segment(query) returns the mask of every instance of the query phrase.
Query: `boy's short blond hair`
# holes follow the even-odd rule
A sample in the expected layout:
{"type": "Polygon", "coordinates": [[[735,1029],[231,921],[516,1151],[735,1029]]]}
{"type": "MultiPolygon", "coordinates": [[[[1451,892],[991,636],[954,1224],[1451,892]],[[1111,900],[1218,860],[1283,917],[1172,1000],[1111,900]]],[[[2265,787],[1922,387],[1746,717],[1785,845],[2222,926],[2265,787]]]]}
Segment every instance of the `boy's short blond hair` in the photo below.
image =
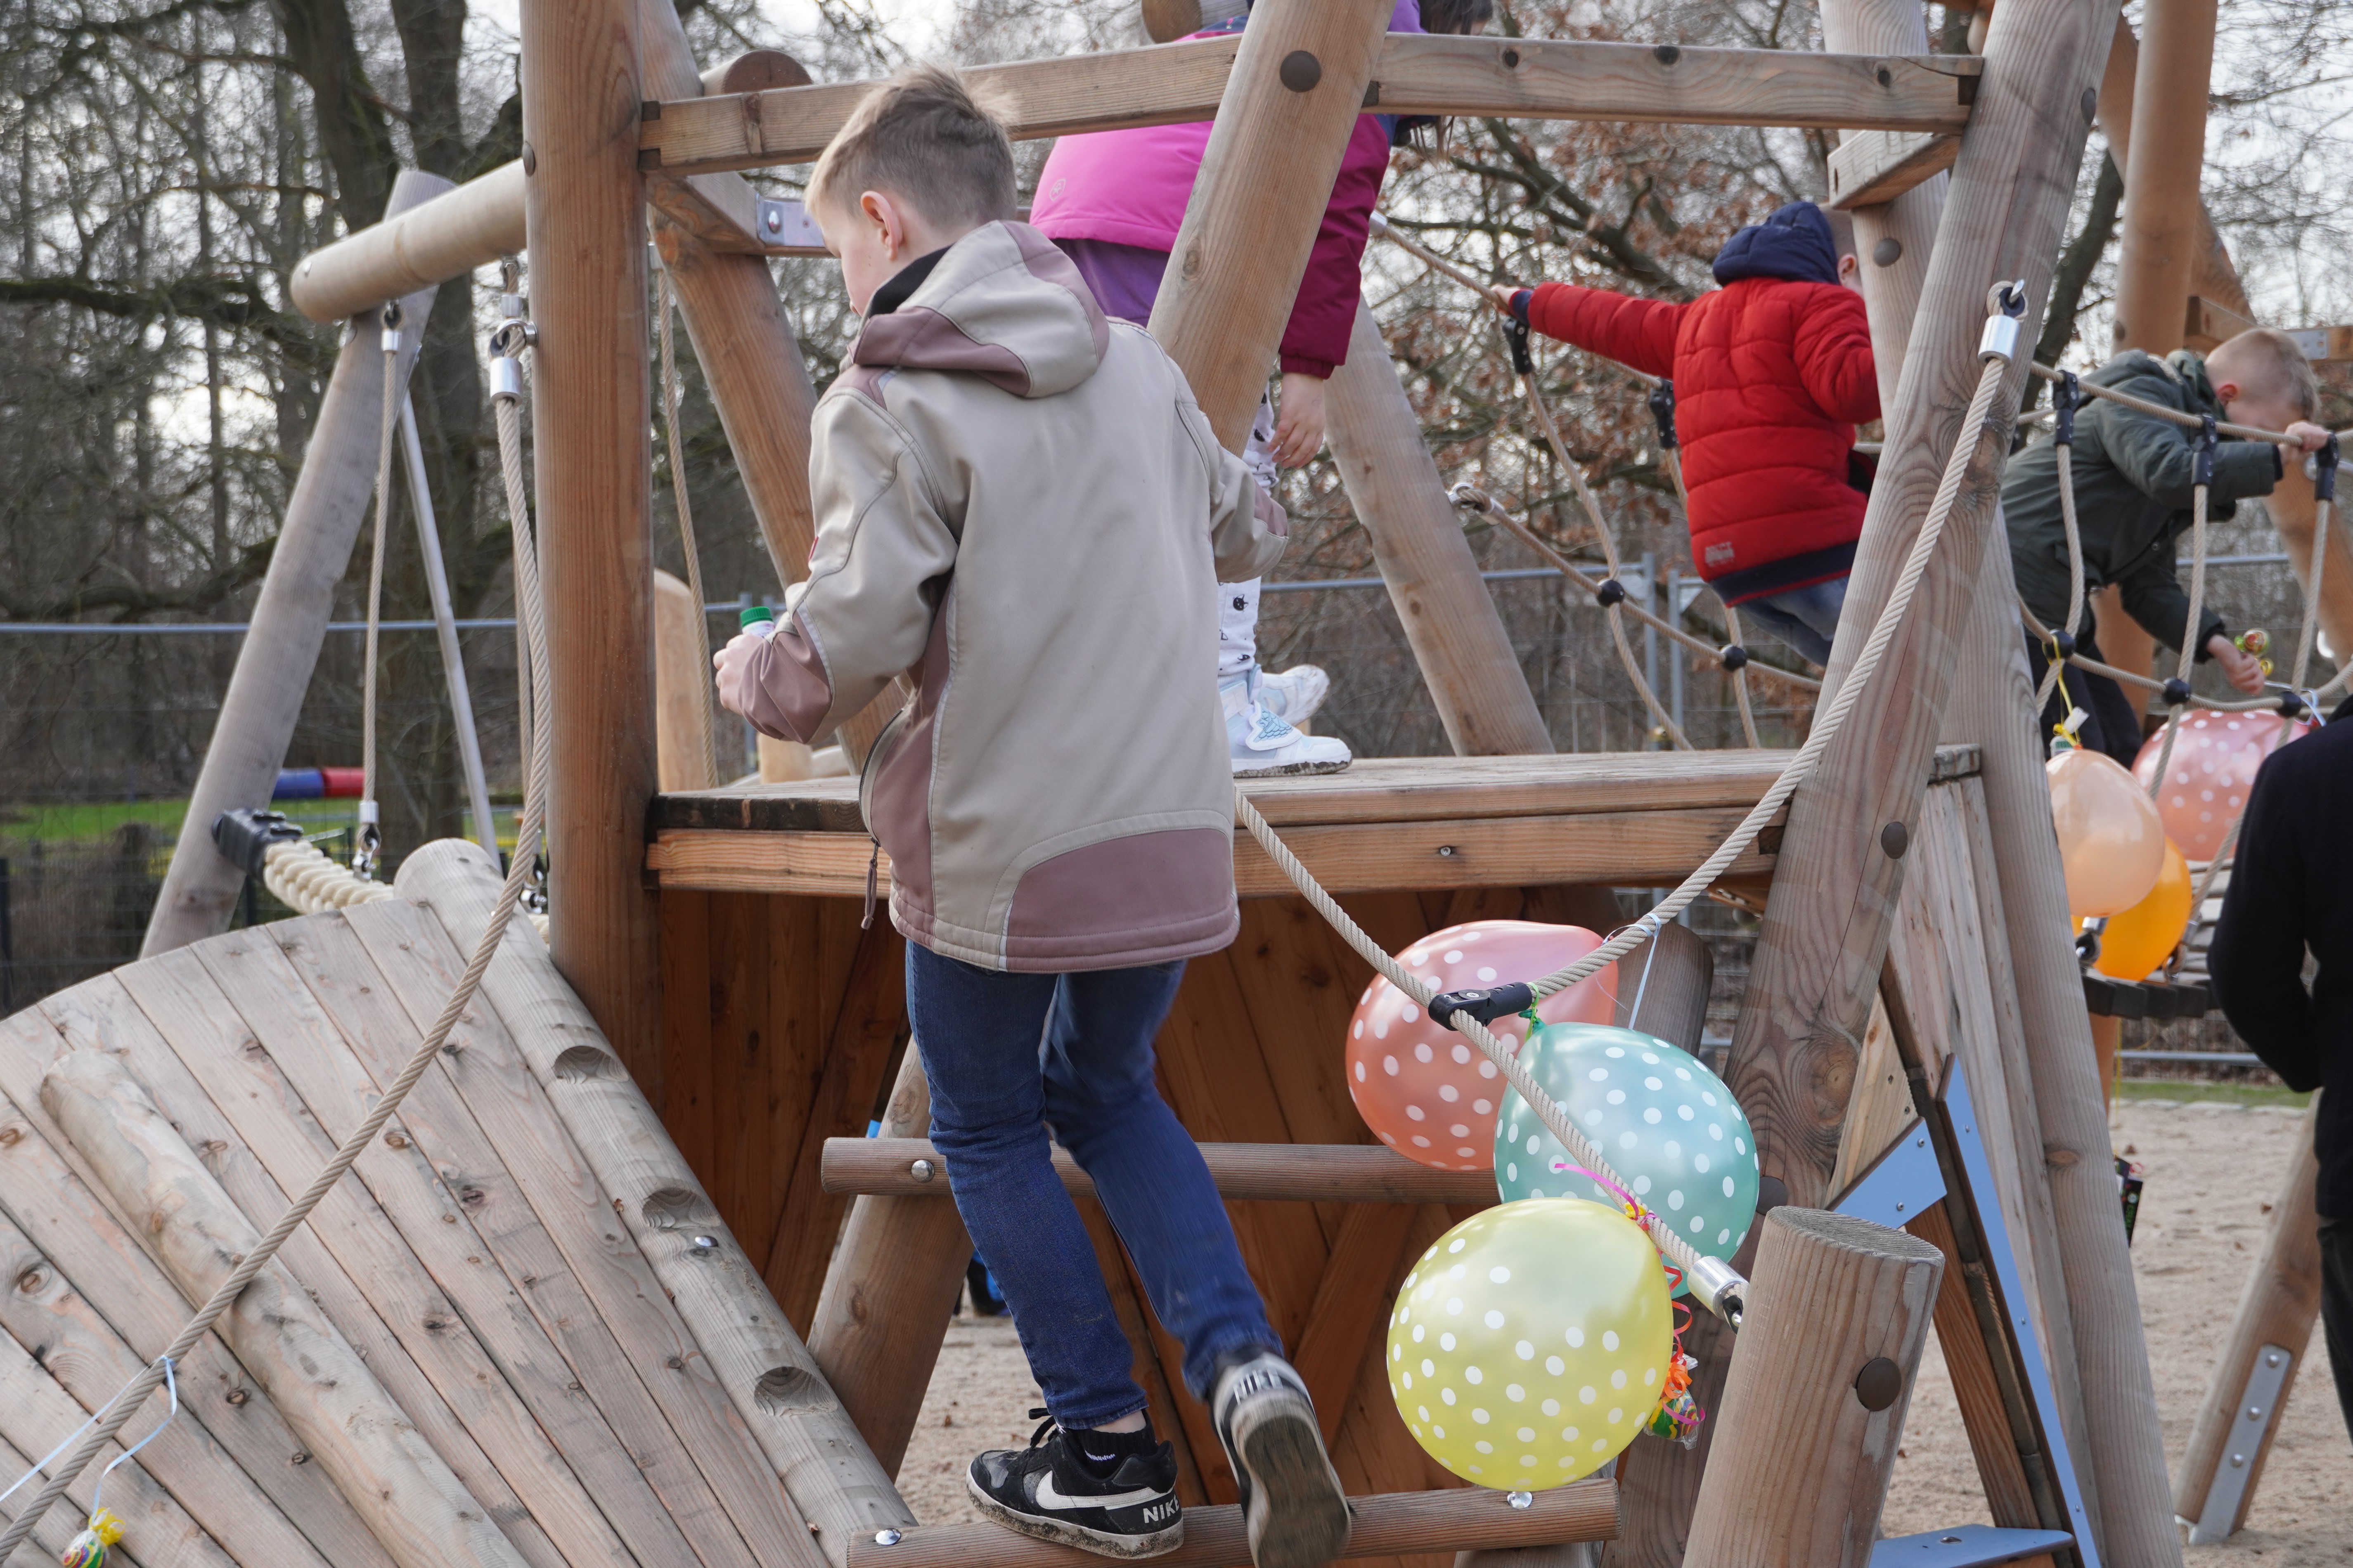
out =
{"type": "Polygon", "coordinates": [[[978,225],[1012,217],[1017,208],[1012,149],[1002,121],[980,103],[959,71],[928,62],[896,73],[860,102],[818,159],[807,187],[807,201],[846,207],[869,189],[902,196],[923,217],[934,223],[978,225]]]}
{"type": "Polygon", "coordinates": [[[2290,334],[2277,330],[2259,328],[2241,332],[2218,346],[2207,357],[2210,380],[2236,381],[2242,389],[2242,396],[2282,404],[2293,409],[2297,419],[2311,420],[2318,414],[2319,394],[2316,378],[2301,347],[2290,334]]]}

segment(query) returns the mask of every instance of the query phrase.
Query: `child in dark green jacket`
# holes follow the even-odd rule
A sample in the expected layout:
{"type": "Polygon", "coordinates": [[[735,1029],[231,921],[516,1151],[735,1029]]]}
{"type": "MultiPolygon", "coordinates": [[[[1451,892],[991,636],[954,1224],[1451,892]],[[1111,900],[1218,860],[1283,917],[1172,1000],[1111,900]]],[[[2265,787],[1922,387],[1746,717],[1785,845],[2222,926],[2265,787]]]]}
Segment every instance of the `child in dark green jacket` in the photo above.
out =
{"type": "MultiPolygon", "coordinates": [[[[2112,583],[2119,587],[2126,612],[2164,646],[2179,649],[2187,626],[2189,602],[2177,574],[2176,541],[2190,527],[2199,431],[2104,399],[2087,396],[2076,418],[2072,468],[2087,595],[2112,583]]],[[[2297,344],[2284,332],[2258,329],[2230,339],[2205,359],[2185,349],[2160,360],[2138,350],[2121,354],[2084,379],[2189,415],[2275,430],[2298,437],[2303,450],[2317,449],[2327,433],[2309,421],[2317,409],[2317,384],[2297,344]]],[[[2046,436],[2011,459],[2001,492],[2017,586],[2029,612],[2052,631],[2064,628],[2070,600],[2070,575],[2054,447],[2046,436]]],[[[2081,740],[2130,765],[2142,742],[2137,706],[2114,680],[2070,668],[2042,719],[2046,728],[2076,706],[2092,714],[2081,740]]],[[[2285,473],[2282,447],[2225,438],[2217,447],[2208,500],[2210,522],[2230,519],[2239,500],[2267,496],[2285,473]]],[[[2258,660],[2236,647],[2208,601],[2191,644],[2199,660],[2215,659],[2240,691],[2260,691],[2263,678],[2258,660]]],[[[2077,651],[2100,658],[2089,602],[2073,631],[2077,651]]],[[[2043,650],[2030,635],[2030,665],[2038,684],[2044,671],[2043,650]]]]}

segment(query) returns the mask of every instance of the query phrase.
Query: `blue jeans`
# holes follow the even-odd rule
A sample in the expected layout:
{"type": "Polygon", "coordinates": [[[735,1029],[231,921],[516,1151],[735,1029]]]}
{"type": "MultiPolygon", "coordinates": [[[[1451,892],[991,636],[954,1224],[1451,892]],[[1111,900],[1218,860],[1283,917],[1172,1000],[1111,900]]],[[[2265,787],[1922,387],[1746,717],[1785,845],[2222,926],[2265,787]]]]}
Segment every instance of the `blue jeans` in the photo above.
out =
{"type": "Polygon", "coordinates": [[[1232,1352],[1280,1349],[1200,1152],[1156,1091],[1152,1042],[1176,995],[1183,963],[1067,974],[996,973],[908,945],[906,978],[910,1018],[931,1089],[931,1131],[973,1243],[997,1279],[1050,1412],[1067,1428],[1097,1427],[1146,1406],[1146,1397],[1131,1377],[1132,1351],[1109,1297],[1087,1229],[1050,1164],[1049,1131],[1089,1174],[1143,1281],[1155,1312],[1185,1346],[1184,1381],[1205,1400],[1219,1361],[1232,1352]]]}
{"type": "Polygon", "coordinates": [[[1744,623],[1757,625],[1817,665],[1828,665],[1849,579],[1841,576],[1820,583],[1743,601],[1736,607],[1744,623]]]}

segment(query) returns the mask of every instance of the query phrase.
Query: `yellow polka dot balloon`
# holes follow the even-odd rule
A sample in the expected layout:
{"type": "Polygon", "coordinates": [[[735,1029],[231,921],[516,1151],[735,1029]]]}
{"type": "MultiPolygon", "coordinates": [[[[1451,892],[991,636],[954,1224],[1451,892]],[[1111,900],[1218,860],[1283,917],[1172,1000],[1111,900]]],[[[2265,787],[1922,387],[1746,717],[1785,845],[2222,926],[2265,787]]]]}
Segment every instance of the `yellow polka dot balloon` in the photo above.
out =
{"type": "Polygon", "coordinates": [[[1638,1436],[1661,1398],[1673,1342],[1666,1279],[1651,1240],[1620,1212],[1582,1199],[1528,1199],[1483,1211],[1448,1232],[1415,1263],[1397,1300],[1388,1333],[1388,1366],[1392,1394],[1408,1428],[1429,1454],[1458,1477],[1500,1489],[1543,1489],[1579,1479],[1604,1466],[1638,1436]]]}

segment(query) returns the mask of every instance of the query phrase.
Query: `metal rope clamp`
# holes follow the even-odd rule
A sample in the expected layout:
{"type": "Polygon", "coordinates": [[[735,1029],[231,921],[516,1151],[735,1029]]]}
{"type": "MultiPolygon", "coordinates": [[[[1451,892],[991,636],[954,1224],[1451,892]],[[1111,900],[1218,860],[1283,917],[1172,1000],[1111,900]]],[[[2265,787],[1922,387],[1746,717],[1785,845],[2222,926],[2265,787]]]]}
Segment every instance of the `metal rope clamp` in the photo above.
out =
{"type": "Polygon", "coordinates": [[[2052,439],[2054,446],[2072,447],[2074,437],[2075,418],[2082,403],[2081,383],[2077,375],[2070,371],[2063,371],[2052,387],[2052,402],[2054,417],[2052,439]]]}
{"type": "Polygon", "coordinates": [[[2025,279],[1998,282],[1989,289],[1988,299],[1988,320],[1980,335],[1979,359],[1996,358],[2008,362],[2015,360],[2027,299],[2025,279]]]}
{"type": "Polygon", "coordinates": [[[398,353],[402,346],[401,328],[403,318],[402,306],[396,300],[385,303],[381,313],[381,349],[387,354],[398,353]]]}
{"type": "Polygon", "coordinates": [[[1533,376],[1535,368],[1530,344],[1530,328],[1527,322],[1514,316],[1506,319],[1505,332],[1515,374],[1525,378],[1533,376]]]}
{"type": "Polygon", "coordinates": [[[2219,443],[2219,436],[2216,417],[2211,413],[2202,416],[2197,444],[2192,484],[2202,487],[2211,487],[2214,478],[2215,458],[2219,443]]]}

